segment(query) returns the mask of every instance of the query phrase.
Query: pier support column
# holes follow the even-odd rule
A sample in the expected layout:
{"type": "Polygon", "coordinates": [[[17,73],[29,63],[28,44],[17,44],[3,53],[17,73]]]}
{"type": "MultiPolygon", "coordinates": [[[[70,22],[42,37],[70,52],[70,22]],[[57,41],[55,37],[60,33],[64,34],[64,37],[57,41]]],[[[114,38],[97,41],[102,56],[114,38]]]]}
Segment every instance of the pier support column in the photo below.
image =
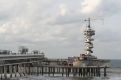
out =
{"type": "Polygon", "coordinates": [[[2,66],[0,66],[0,79],[2,80],[2,75],[3,73],[2,66]]]}
{"type": "Polygon", "coordinates": [[[105,65],[104,70],[104,77],[108,76],[107,75],[107,72],[106,71],[107,67],[105,65]]]}
{"type": "Polygon", "coordinates": [[[50,76],[50,67],[48,67],[48,76],[50,76]]]}
{"type": "Polygon", "coordinates": [[[43,70],[44,72],[43,68],[44,69],[42,65],[42,77],[43,75],[43,70]]]}
{"type": "Polygon", "coordinates": [[[82,68],[79,68],[79,76],[82,76],[82,68]]]}
{"type": "Polygon", "coordinates": [[[54,66],[52,72],[53,70],[53,77],[55,73],[55,68],[54,66]]]}
{"type": "Polygon", "coordinates": [[[99,78],[101,74],[100,69],[102,68],[98,67],[98,74],[99,78]]]}
{"type": "Polygon", "coordinates": [[[18,67],[19,76],[21,77],[23,73],[22,66],[23,65],[19,64],[18,67]]]}
{"type": "Polygon", "coordinates": [[[17,65],[14,65],[14,69],[15,77],[17,77],[17,65]]]}
{"type": "Polygon", "coordinates": [[[96,68],[93,68],[93,71],[95,77],[96,75],[96,68]]]}
{"type": "Polygon", "coordinates": [[[36,69],[37,77],[39,74],[39,67],[37,65],[36,69]]]}
{"type": "Polygon", "coordinates": [[[19,71],[18,67],[19,69],[18,65],[17,63],[16,67],[16,71],[17,77],[19,73],[19,71]]]}
{"type": "Polygon", "coordinates": [[[28,67],[28,74],[31,75],[31,74],[30,68],[31,70],[30,66],[31,67],[29,63],[27,67],[28,67]]]}
{"type": "Polygon", "coordinates": [[[64,74],[64,68],[62,68],[62,78],[64,74]]]}
{"type": "Polygon", "coordinates": [[[12,65],[9,66],[10,74],[10,78],[12,78],[12,65]]]}
{"type": "Polygon", "coordinates": [[[5,65],[4,68],[4,78],[7,79],[7,69],[5,65]]]}
{"type": "Polygon", "coordinates": [[[21,64],[22,72],[25,77],[25,68],[24,64],[21,64]]]}

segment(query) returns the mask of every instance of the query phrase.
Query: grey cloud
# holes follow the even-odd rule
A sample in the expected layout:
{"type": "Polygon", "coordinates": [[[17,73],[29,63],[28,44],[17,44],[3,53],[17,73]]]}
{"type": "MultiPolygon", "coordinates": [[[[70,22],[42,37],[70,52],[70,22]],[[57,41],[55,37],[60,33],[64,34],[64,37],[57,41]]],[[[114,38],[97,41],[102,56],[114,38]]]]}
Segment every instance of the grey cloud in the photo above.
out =
{"type": "Polygon", "coordinates": [[[101,6],[100,6],[96,12],[95,12],[97,16],[108,17],[115,15],[119,13],[121,9],[121,4],[120,6],[121,1],[119,0],[102,0],[101,6]]]}
{"type": "Polygon", "coordinates": [[[100,40],[98,41],[106,43],[109,42],[107,43],[114,42],[119,42],[121,39],[121,34],[115,31],[105,30],[100,33],[97,33],[97,37],[96,35],[97,40],[100,40]]]}

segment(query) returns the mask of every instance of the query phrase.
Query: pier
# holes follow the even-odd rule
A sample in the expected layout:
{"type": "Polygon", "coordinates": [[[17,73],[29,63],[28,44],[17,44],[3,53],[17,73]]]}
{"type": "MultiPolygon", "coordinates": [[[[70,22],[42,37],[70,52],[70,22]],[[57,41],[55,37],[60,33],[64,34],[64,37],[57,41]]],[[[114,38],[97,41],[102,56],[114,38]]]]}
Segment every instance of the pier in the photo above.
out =
{"type": "Polygon", "coordinates": [[[62,76],[68,77],[72,76],[81,77],[93,77],[97,76],[98,77],[103,76],[107,76],[107,68],[109,67],[103,66],[104,67],[100,66],[87,66],[81,67],[71,66],[66,63],[68,63],[68,59],[50,59],[45,57],[44,54],[23,54],[19,55],[3,55],[5,56],[1,55],[0,58],[0,80],[9,79],[9,78],[18,77],[34,75],[49,76],[60,76],[64,77],[62,76]]]}
{"type": "Polygon", "coordinates": [[[83,54],[79,54],[81,55],[78,57],[77,56],[66,58],[68,59],[50,59],[45,57],[44,53],[37,50],[35,50],[30,53],[28,52],[28,48],[21,46],[19,50],[19,53],[12,53],[11,51],[5,50],[1,50],[0,53],[0,78],[1,80],[16,77],[20,77],[24,76],[35,75],[40,76],[38,75],[45,76],[64,76],[68,77],[72,76],[81,77],[94,77],[107,76],[107,68],[109,68],[105,65],[102,65],[107,62],[109,61],[107,60],[102,60],[97,58],[96,56],[92,55],[93,51],[93,41],[94,41],[93,37],[95,34],[95,30],[93,30],[90,26],[90,18],[84,21],[88,21],[88,25],[85,30],[84,32],[85,38],[85,50],[83,54]]]}
{"type": "Polygon", "coordinates": [[[50,59],[45,57],[44,54],[20,54],[18,55],[1,55],[0,58],[0,80],[9,79],[9,78],[18,77],[34,75],[49,76],[60,76],[64,77],[62,76],[68,77],[72,76],[81,77],[93,77],[97,76],[98,77],[103,76],[107,76],[107,68],[109,67],[103,66],[85,66],[81,67],[80,65],[80,67],[72,66],[68,65],[68,59],[50,59]]]}
{"type": "Polygon", "coordinates": [[[107,75],[106,71],[108,67],[91,66],[84,67],[80,67],[66,66],[47,66],[49,65],[45,66],[36,66],[31,64],[33,63],[22,63],[20,64],[13,64],[1,65],[0,68],[0,78],[1,80],[4,79],[15,77],[20,77],[30,75],[38,75],[45,76],[43,75],[48,76],[60,76],[64,77],[63,76],[67,77],[71,76],[82,77],[94,77],[107,76],[107,75]]]}

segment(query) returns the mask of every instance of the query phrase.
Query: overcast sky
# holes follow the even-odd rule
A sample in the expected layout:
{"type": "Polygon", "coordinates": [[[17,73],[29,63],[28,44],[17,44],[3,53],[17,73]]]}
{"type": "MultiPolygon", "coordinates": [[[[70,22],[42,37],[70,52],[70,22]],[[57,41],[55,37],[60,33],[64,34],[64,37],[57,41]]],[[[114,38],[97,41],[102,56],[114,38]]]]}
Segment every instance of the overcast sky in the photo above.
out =
{"type": "Polygon", "coordinates": [[[0,0],[0,49],[8,49],[13,51],[17,51],[19,45],[20,46],[25,46],[31,49],[29,50],[37,49],[44,52],[47,57],[56,58],[65,58],[69,56],[79,56],[79,54],[84,52],[84,40],[83,31],[87,23],[83,21],[90,16],[92,20],[91,25],[93,29],[95,29],[96,32],[94,44],[94,51],[93,55],[95,55],[100,58],[117,59],[121,59],[121,4],[120,6],[121,0],[0,0]]]}

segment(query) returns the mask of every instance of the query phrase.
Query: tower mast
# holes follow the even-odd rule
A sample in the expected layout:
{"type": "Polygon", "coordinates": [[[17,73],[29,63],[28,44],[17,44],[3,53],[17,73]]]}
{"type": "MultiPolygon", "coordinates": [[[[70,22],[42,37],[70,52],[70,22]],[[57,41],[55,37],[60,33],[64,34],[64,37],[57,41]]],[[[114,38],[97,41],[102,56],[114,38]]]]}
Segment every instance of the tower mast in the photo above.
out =
{"type": "Polygon", "coordinates": [[[92,29],[91,28],[90,23],[91,25],[91,21],[89,17],[87,20],[84,20],[88,22],[88,24],[85,30],[84,30],[85,44],[85,54],[87,55],[91,55],[92,52],[93,54],[93,49],[92,51],[93,47],[93,43],[94,39],[91,37],[95,35],[95,31],[92,29]]]}

